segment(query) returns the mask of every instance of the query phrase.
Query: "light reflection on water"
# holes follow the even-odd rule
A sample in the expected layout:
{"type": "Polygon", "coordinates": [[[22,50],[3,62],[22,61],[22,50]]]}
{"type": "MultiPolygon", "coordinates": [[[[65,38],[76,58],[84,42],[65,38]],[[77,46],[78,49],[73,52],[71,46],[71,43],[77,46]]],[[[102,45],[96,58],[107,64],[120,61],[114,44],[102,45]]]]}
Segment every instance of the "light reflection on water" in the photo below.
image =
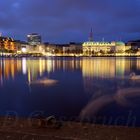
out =
{"type": "Polygon", "coordinates": [[[82,60],[82,68],[83,76],[85,77],[89,77],[94,78],[92,77],[101,78],[115,78],[117,76],[123,76],[130,73],[133,69],[134,66],[137,70],[138,69],[140,68],[140,64],[139,59],[133,60],[134,59],[120,58],[110,58],[112,59],[108,58],[96,58],[92,59],[90,58],[86,58],[82,60]]]}
{"type": "Polygon", "coordinates": [[[10,106],[22,115],[27,114],[32,111],[39,110],[47,111],[47,115],[52,115],[52,114],[60,116],[60,115],[69,116],[80,116],[82,119],[86,117],[90,118],[91,117],[97,115],[110,115],[115,117],[120,114],[126,116],[128,111],[130,110],[134,111],[134,115],[140,117],[140,112],[137,110],[140,106],[139,80],[133,80],[129,79],[130,73],[135,72],[138,76],[140,73],[140,58],[110,58],[104,57],[106,58],[51,58],[25,59],[27,58],[19,59],[0,59],[0,93],[5,93],[7,96],[0,95],[1,100],[5,103],[0,104],[1,110],[4,111],[7,109],[11,109],[10,106]],[[48,84],[46,88],[43,83],[45,82],[41,79],[45,79],[46,84],[52,82],[52,84],[48,84]],[[11,102],[5,104],[7,98],[12,98],[11,102]],[[32,94],[28,97],[25,96],[25,92],[31,93],[32,94]],[[10,87],[10,94],[7,88],[12,85],[15,88],[10,87]],[[16,97],[10,96],[12,92],[16,97]],[[31,82],[36,84],[32,86],[31,82]],[[31,100],[35,100],[32,104],[31,100]],[[20,99],[18,102],[16,98],[20,99]],[[56,80],[58,82],[56,85],[56,80]],[[20,93],[22,90],[22,94],[20,93]],[[50,108],[50,104],[52,105],[50,108]],[[114,112],[114,108],[116,109],[114,112]]]}
{"type": "Polygon", "coordinates": [[[134,60],[122,58],[117,59],[99,58],[93,58],[95,59],[88,58],[84,58],[80,60],[71,59],[73,60],[50,59],[44,60],[46,59],[35,59],[29,60],[31,59],[22,58],[24,59],[6,59],[2,61],[2,58],[0,61],[0,66],[1,64],[0,71],[0,75],[1,79],[5,79],[6,81],[9,77],[13,77],[13,79],[18,72],[22,72],[23,74],[27,74],[29,79],[28,80],[36,78],[38,76],[42,76],[44,72],[49,72],[47,73],[55,72],[55,70],[61,69],[64,71],[68,69],[69,70],[81,69],[83,76],[83,78],[87,77],[92,78],[114,78],[118,76],[123,76],[132,72],[134,67],[136,68],[134,69],[140,70],[140,60],[138,59],[134,60]]]}

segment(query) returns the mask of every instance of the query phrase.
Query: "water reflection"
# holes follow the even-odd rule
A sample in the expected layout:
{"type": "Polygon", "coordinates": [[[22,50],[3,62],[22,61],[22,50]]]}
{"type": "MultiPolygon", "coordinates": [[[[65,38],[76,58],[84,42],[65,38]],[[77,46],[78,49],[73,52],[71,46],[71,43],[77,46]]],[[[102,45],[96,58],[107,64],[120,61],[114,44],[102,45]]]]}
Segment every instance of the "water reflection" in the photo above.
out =
{"type": "Polygon", "coordinates": [[[114,102],[120,106],[123,107],[121,106],[125,107],[132,106],[136,105],[137,102],[133,102],[132,98],[140,98],[140,88],[123,88],[125,89],[120,89],[114,94],[103,95],[98,97],[99,98],[91,98],[93,99],[88,102],[88,103],[83,109],[80,114],[80,117],[81,119],[90,118],[94,116],[102,109],[108,105],[109,105],[114,102]]]}
{"type": "Polygon", "coordinates": [[[19,71],[21,71],[22,64],[21,61],[15,61],[14,59],[8,60],[7,59],[3,60],[1,58],[0,63],[0,85],[3,85],[4,81],[11,79],[10,78],[14,79],[16,75],[16,73],[17,75],[19,71]]]}
{"type": "Polygon", "coordinates": [[[33,85],[40,85],[49,86],[54,85],[59,82],[56,80],[45,78],[37,80],[31,82],[31,83],[28,84],[33,85]]]}
{"type": "MultiPolygon", "coordinates": [[[[82,110],[80,114],[80,119],[91,118],[97,115],[100,111],[104,110],[107,106],[112,106],[112,104],[116,104],[116,106],[122,107],[126,109],[124,110],[130,109],[134,109],[133,106],[138,107],[140,104],[139,105],[140,97],[140,90],[139,86],[140,82],[140,70],[139,72],[140,64],[140,59],[120,58],[113,59],[103,58],[94,58],[96,59],[87,58],[82,61],[82,70],[84,86],[85,92],[91,95],[89,100],[87,104],[82,110]]],[[[110,114],[112,114],[110,110],[110,114]]],[[[116,112],[113,113],[116,114],[116,112]]]]}
{"type": "Polygon", "coordinates": [[[26,63],[26,59],[24,57],[22,60],[22,70],[23,74],[26,74],[26,71],[27,67],[26,69],[27,64],[26,63]]]}
{"type": "MultiPolygon", "coordinates": [[[[117,76],[125,76],[123,75],[127,74],[131,72],[131,64],[132,60],[131,59],[121,58],[116,59],[114,58],[110,59],[108,58],[87,58],[82,60],[82,72],[84,77],[89,77],[94,78],[92,77],[101,78],[115,78],[117,76]]],[[[138,62],[137,64],[139,64],[138,62]]],[[[136,66],[137,68],[137,65],[136,66]]]]}
{"type": "Polygon", "coordinates": [[[20,73],[27,75],[28,79],[28,83],[29,82],[38,78],[38,76],[41,77],[46,71],[48,74],[54,72],[58,70],[69,71],[75,71],[76,69],[82,71],[83,79],[84,79],[84,83],[90,83],[90,79],[101,79],[108,78],[125,77],[123,76],[128,75],[132,72],[140,69],[140,59],[134,59],[136,60],[131,59],[121,58],[116,59],[114,58],[91,58],[71,59],[35,59],[29,60],[31,59],[22,58],[24,59],[8,59],[0,60],[0,79],[1,85],[3,82],[1,81],[5,80],[9,80],[7,79],[12,78],[14,79],[17,74],[20,73]]]}
{"type": "Polygon", "coordinates": [[[17,73],[27,76],[27,82],[30,83],[42,77],[46,72],[48,75],[58,70],[69,71],[73,71],[76,69],[80,69],[80,61],[75,61],[74,59],[70,60],[50,59],[28,59],[24,58],[22,59],[0,59],[0,84],[3,85],[3,81],[7,81],[8,80],[12,77],[13,79],[19,74],[17,73]]]}
{"type": "MultiPolygon", "coordinates": [[[[76,113],[82,118],[87,117],[98,114],[102,110],[107,106],[114,103],[118,106],[123,107],[131,107],[135,105],[139,107],[140,91],[139,85],[140,83],[140,79],[138,78],[140,74],[140,58],[45,58],[47,59],[42,58],[36,59],[37,58],[29,59],[24,58],[22,59],[0,59],[0,88],[2,92],[6,93],[10,96],[10,92],[15,92],[16,96],[12,96],[10,97],[14,99],[12,103],[19,107],[17,104],[23,104],[23,111],[28,109],[30,105],[33,110],[36,103],[39,108],[48,109],[51,113],[50,105],[46,105],[49,101],[55,111],[54,112],[60,111],[64,113],[77,107],[76,113]],[[20,90],[26,89],[24,93],[30,91],[35,94],[30,94],[30,97],[24,96],[24,94],[20,94],[20,90]],[[15,98],[18,97],[21,101],[21,102],[16,104],[15,98]],[[130,79],[130,74],[135,72],[136,76],[130,79]],[[16,88],[16,91],[8,90],[9,85],[11,84],[11,89],[16,88]],[[33,85],[33,91],[31,91],[31,85],[33,85]],[[27,103],[29,104],[28,108],[24,103],[27,103]],[[35,100],[33,105],[31,100],[35,100]],[[46,86],[53,86],[53,87],[49,88],[46,86]],[[29,90],[27,88],[27,82],[28,86],[29,90]],[[41,87],[40,85],[46,85],[41,87]],[[58,101],[56,105],[56,100],[58,101]],[[11,83],[8,85],[7,83],[11,83]],[[18,90],[18,86],[20,87],[18,90]],[[24,102],[22,101],[24,99],[24,102]]],[[[4,96],[5,100],[7,100],[7,96],[4,96]]],[[[1,94],[1,100],[3,96],[1,94]]],[[[67,114],[70,114],[74,112],[72,112],[67,114]]]]}
{"type": "MultiPolygon", "coordinates": [[[[99,82],[94,81],[94,83],[93,84],[93,79],[98,79],[102,80],[107,79],[128,79],[130,74],[133,70],[131,66],[132,60],[133,59],[119,58],[87,58],[82,60],[82,71],[84,83],[85,91],[88,93],[92,93],[94,92],[94,88],[93,88],[95,85],[100,88],[101,86],[99,82]]],[[[138,61],[137,59],[136,61],[138,61]]]]}

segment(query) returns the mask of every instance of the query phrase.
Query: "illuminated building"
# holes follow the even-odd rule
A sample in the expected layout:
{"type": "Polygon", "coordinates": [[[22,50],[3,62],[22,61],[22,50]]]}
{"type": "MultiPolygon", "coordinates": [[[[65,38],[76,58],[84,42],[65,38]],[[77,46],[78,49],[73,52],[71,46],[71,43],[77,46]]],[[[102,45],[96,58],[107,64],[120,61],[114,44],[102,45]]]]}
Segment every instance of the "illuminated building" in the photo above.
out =
{"type": "Polygon", "coordinates": [[[29,44],[26,42],[18,40],[14,41],[16,42],[17,49],[17,53],[21,53],[22,50],[29,48],[29,44]]]}
{"type": "Polygon", "coordinates": [[[125,51],[130,49],[132,47],[130,46],[126,46],[125,43],[121,42],[104,42],[106,41],[97,42],[93,41],[92,29],[90,35],[89,40],[88,42],[84,42],[82,46],[83,46],[83,55],[86,56],[98,55],[99,53],[100,55],[103,54],[118,53],[125,53],[125,51]]]}
{"type": "Polygon", "coordinates": [[[62,48],[59,47],[59,49],[56,44],[45,43],[45,51],[47,55],[51,55],[54,54],[55,51],[55,55],[56,54],[60,52],[62,52],[62,48]]]}
{"type": "Polygon", "coordinates": [[[111,48],[116,45],[112,44],[114,43],[102,42],[87,42],[83,43],[83,54],[86,55],[93,55],[99,53],[107,53],[112,50],[111,49],[111,48]]]}
{"type": "Polygon", "coordinates": [[[16,52],[17,48],[16,47],[16,41],[15,43],[14,39],[7,37],[1,37],[0,35],[0,51],[3,52],[16,52]]]}
{"type": "Polygon", "coordinates": [[[33,45],[37,46],[35,45],[40,45],[41,43],[41,36],[40,35],[36,33],[32,33],[32,34],[27,35],[27,40],[29,44],[35,46],[33,45]]]}
{"type": "Polygon", "coordinates": [[[91,29],[89,40],[88,42],[84,42],[83,45],[83,55],[88,56],[89,56],[99,53],[107,53],[112,50],[111,49],[111,48],[116,45],[115,44],[115,43],[112,42],[112,43],[101,41],[103,42],[97,42],[93,41],[93,34],[91,29]]]}
{"type": "Polygon", "coordinates": [[[45,50],[45,48],[44,44],[34,45],[36,46],[31,45],[26,42],[17,40],[16,42],[17,46],[17,53],[20,54],[44,54],[45,50]]]}
{"type": "Polygon", "coordinates": [[[67,45],[63,46],[63,54],[73,54],[73,55],[82,53],[82,47],[81,43],[77,43],[71,42],[67,45]]]}
{"type": "Polygon", "coordinates": [[[70,55],[82,54],[82,44],[80,43],[71,42],[67,44],[53,44],[45,43],[45,49],[46,55],[57,55],[61,56],[62,55],[64,56],[67,55],[65,56],[70,55]]]}
{"type": "Polygon", "coordinates": [[[33,46],[31,45],[27,45],[26,48],[26,53],[39,54],[44,54],[45,52],[45,48],[44,44],[40,44],[40,45],[33,46]]]}

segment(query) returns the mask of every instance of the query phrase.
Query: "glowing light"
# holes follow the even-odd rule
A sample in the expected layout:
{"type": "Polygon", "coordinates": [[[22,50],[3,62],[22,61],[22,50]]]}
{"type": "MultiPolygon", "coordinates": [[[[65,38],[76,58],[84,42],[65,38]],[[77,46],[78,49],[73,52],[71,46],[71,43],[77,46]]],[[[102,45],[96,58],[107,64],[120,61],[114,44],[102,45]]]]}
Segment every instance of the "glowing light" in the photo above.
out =
{"type": "Polygon", "coordinates": [[[22,48],[22,52],[25,53],[27,52],[27,49],[26,48],[22,48]]]}

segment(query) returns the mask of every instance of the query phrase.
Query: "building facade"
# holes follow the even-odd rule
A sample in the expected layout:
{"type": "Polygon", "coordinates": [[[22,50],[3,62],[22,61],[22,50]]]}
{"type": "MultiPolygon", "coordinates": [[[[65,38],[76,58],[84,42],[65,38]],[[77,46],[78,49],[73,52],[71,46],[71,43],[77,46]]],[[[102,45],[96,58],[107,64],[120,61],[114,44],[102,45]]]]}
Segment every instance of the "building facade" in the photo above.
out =
{"type": "Polygon", "coordinates": [[[16,44],[16,43],[13,38],[5,37],[0,37],[0,51],[3,52],[16,52],[17,51],[16,44]]]}
{"type": "Polygon", "coordinates": [[[33,46],[40,45],[42,41],[41,39],[41,35],[40,35],[36,33],[32,33],[32,34],[27,35],[27,40],[29,44],[33,46]]]}
{"type": "Polygon", "coordinates": [[[131,46],[132,50],[136,50],[136,49],[140,50],[140,40],[136,40],[134,41],[130,41],[126,43],[128,44],[126,45],[131,46]]]}
{"type": "Polygon", "coordinates": [[[112,47],[112,50],[116,53],[124,53],[128,50],[132,48],[131,47],[130,45],[126,45],[124,42],[118,41],[120,42],[114,42],[115,44],[116,45],[112,47]]]}
{"type": "Polygon", "coordinates": [[[125,54],[127,50],[128,50],[132,47],[128,45],[124,45],[126,44],[120,41],[118,42],[111,41],[113,42],[104,42],[106,41],[97,42],[93,41],[92,37],[93,35],[92,36],[92,31],[91,29],[90,38],[89,36],[89,41],[83,43],[83,55],[85,56],[100,55],[116,54],[125,54]]]}
{"type": "Polygon", "coordinates": [[[83,45],[83,55],[86,55],[84,56],[88,55],[88,56],[97,54],[98,53],[105,53],[105,54],[110,52],[111,51],[113,46],[115,46],[115,44],[114,43],[104,42],[84,42],[83,45]]]}
{"type": "Polygon", "coordinates": [[[46,55],[73,55],[80,54],[81,53],[82,55],[82,43],[77,43],[71,42],[67,44],[53,44],[45,43],[45,47],[46,55]]]}

